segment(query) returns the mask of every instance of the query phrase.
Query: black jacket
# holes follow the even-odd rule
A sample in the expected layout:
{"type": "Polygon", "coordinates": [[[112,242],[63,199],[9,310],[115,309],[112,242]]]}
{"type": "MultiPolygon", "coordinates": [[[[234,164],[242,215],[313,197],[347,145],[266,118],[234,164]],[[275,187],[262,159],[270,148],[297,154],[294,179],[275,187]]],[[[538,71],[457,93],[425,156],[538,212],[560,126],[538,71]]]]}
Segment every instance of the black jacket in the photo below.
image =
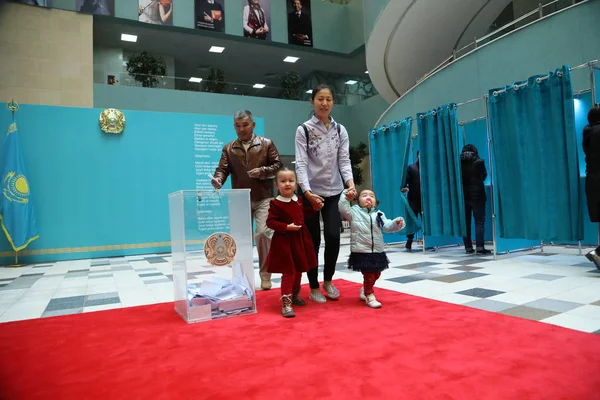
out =
{"type": "Polygon", "coordinates": [[[406,185],[409,189],[407,196],[409,203],[413,204],[418,204],[420,208],[421,198],[421,188],[419,164],[418,162],[408,166],[407,171],[406,185]]]}
{"type": "Polygon", "coordinates": [[[460,156],[461,160],[461,165],[463,188],[465,202],[472,203],[485,202],[487,199],[485,191],[484,181],[487,177],[487,173],[484,161],[476,153],[469,151],[463,151],[460,156]]]}
{"type": "Polygon", "coordinates": [[[594,125],[586,125],[583,131],[583,149],[585,154],[586,170],[586,175],[591,176],[596,175],[600,175],[600,124],[596,124],[594,125]]]}

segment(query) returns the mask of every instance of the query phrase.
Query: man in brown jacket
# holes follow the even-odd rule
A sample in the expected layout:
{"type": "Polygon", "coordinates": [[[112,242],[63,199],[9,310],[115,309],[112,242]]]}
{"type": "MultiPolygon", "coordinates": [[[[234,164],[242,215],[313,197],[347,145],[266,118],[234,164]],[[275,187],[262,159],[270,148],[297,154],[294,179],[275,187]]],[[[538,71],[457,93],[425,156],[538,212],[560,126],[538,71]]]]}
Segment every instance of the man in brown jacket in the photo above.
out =
{"type": "Polygon", "coordinates": [[[273,180],[278,170],[283,166],[277,149],[271,140],[254,134],[255,123],[251,114],[248,110],[236,112],[234,116],[234,125],[238,138],[224,146],[219,164],[215,171],[212,185],[218,189],[225,183],[227,176],[232,175],[232,189],[251,189],[251,200],[252,218],[256,224],[255,237],[259,259],[261,286],[263,290],[271,289],[271,275],[265,271],[265,262],[268,254],[273,232],[266,225],[270,201],[274,197],[273,190],[273,180]]]}

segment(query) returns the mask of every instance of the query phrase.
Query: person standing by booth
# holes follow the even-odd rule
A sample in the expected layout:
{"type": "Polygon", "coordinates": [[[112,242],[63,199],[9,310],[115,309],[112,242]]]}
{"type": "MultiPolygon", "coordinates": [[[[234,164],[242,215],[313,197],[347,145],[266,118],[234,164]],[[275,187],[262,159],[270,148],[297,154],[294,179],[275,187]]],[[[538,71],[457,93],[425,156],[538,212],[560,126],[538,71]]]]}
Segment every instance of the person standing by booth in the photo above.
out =
{"type": "MultiPolygon", "coordinates": [[[[586,170],[585,191],[587,199],[587,204],[590,221],[600,223],[600,104],[595,104],[588,113],[588,124],[583,131],[583,149],[585,154],[586,170]]],[[[600,268],[600,245],[596,249],[586,254],[586,258],[594,263],[599,270],[600,268]]]]}
{"type": "Polygon", "coordinates": [[[266,226],[270,202],[274,196],[274,179],[278,170],[283,166],[277,149],[271,140],[254,134],[256,124],[250,111],[237,111],[234,116],[234,125],[238,138],[227,144],[223,148],[221,157],[212,180],[213,187],[217,189],[222,186],[231,173],[233,189],[251,189],[251,200],[252,218],[255,223],[255,237],[258,253],[261,283],[261,289],[266,290],[271,289],[271,274],[266,271],[266,259],[268,255],[273,231],[266,226]]]}
{"type": "MultiPolygon", "coordinates": [[[[419,153],[417,150],[416,156],[418,161],[408,166],[407,173],[406,182],[404,186],[401,190],[402,193],[408,193],[407,196],[410,207],[417,218],[421,215],[422,208],[421,197],[420,165],[419,162],[419,153]]],[[[406,250],[411,251],[414,237],[414,233],[406,235],[407,241],[405,246],[406,250]]]]}
{"type": "Polygon", "coordinates": [[[486,200],[487,201],[484,183],[487,177],[487,172],[484,160],[479,157],[477,148],[473,144],[468,144],[463,147],[460,157],[461,161],[462,181],[465,207],[466,229],[466,235],[463,239],[466,253],[471,254],[477,252],[477,254],[491,254],[490,250],[485,249],[484,244],[486,200]],[[476,250],[474,250],[471,237],[471,213],[475,220],[476,250]]]}
{"type": "MultiPolygon", "coordinates": [[[[301,193],[313,208],[318,211],[314,216],[304,219],[311,235],[317,259],[321,241],[320,217],[322,216],[325,243],[324,260],[324,276],[323,289],[329,299],[338,299],[340,294],[332,282],[340,249],[340,234],[341,218],[338,206],[339,199],[345,185],[349,197],[353,198],[356,194],[349,153],[349,137],[345,128],[330,116],[334,103],[333,89],[326,85],[321,84],[313,89],[311,99],[314,115],[297,128],[295,138],[295,151],[296,171],[301,193]]],[[[309,298],[315,302],[324,304],[327,300],[320,290],[318,279],[318,268],[316,267],[307,272],[311,290],[309,298]]]]}

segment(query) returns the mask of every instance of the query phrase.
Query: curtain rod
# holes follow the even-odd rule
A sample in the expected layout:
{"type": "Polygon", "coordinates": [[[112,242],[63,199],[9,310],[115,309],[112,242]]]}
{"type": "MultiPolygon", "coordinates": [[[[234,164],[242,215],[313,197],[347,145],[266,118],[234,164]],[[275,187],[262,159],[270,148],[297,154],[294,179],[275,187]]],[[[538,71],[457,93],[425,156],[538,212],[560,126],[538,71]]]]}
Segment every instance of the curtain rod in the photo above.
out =
{"type": "Polygon", "coordinates": [[[591,92],[591,88],[587,88],[589,89],[583,89],[573,93],[574,97],[575,96],[586,93],[591,92]]]}
{"type": "Polygon", "coordinates": [[[479,120],[485,120],[486,118],[485,116],[481,116],[470,120],[462,121],[458,123],[459,126],[463,126],[470,123],[475,122],[479,120]]]}
{"type": "Polygon", "coordinates": [[[456,104],[456,108],[457,107],[471,103],[476,101],[485,100],[485,96],[480,97],[476,98],[475,98],[462,102],[456,104]]]}
{"type": "MultiPolygon", "coordinates": [[[[528,82],[525,82],[521,84],[515,84],[511,87],[515,90],[518,90],[519,88],[524,87],[528,85],[528,82]]],[[[536,78],[536,82],[539,83],[549,78],[549,75],[548,75],[536,78]]],[[[493,96],[497,96],[498,94],[506,92],[506,87],[505,89],[501,89],[493,92],[493,96]]],[[[559,71],[557,74],[558,77],[562,77],[562,72],[559,71]]]]}

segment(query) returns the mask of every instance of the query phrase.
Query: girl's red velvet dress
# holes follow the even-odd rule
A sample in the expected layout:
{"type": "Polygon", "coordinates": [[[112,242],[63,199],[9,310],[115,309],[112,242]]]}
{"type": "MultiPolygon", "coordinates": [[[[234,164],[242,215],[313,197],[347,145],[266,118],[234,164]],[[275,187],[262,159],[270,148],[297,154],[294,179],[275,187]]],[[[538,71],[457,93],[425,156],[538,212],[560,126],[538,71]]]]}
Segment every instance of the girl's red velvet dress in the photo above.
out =
{"type": "Polygon", "coordinates": [[[310,206],[306,207],[301,199],[295,195],[292,199],[279,196],[271,201],[266,226],[274,231],[266,264],[267,272],[272,273],[293,274],[305,272],[318,265],[313,243],[304,221],[305,212],[309,217],[314,211],[310,206]],[[288,231],[287,226],[292,223],[302,227],[297,231],[288,231]]]}

